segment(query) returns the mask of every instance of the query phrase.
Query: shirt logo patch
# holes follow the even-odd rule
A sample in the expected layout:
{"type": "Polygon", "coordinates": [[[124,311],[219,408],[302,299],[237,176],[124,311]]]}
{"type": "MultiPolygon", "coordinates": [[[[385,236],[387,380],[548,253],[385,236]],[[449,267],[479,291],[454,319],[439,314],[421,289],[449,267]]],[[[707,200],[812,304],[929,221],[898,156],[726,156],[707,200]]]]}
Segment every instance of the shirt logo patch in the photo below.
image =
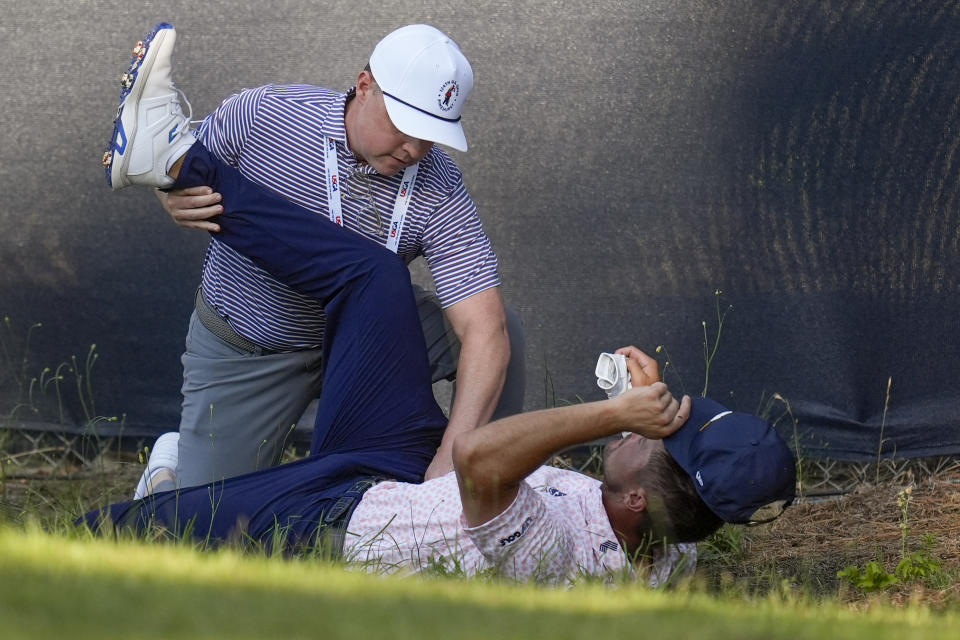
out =
{"type": "Polygon", "coordinates": [[[501,547],[511,544],[520,538],[533,523],[533,517],[528,517],[522,524],[520,529],[505,537],[500,539],[499,542],[501,547]]]}
{"type": "Polygon", "coordinates": [[[600,544],[600,549],[601,553],[609,551],[614,551],[618,550],[618,543],[611,541],[605,541],[600,544]]]}
{"type": "Polygon", "coordinates": [[[542,488],[543,492],[555,497],[562,497],[567,495],[566,493],[552,487],[546,486],[542,488]]]}

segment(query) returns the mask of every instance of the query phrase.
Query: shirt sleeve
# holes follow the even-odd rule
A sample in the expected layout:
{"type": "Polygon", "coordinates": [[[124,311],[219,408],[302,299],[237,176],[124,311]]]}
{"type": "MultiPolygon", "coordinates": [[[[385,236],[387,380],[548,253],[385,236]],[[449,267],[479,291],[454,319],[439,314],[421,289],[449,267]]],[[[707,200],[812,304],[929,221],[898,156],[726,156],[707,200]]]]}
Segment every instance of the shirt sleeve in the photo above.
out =
{"type": "Polygon", "coordinates": [[[513,503],[503,512],[489,521],[473,528],[464,527],[466,534],[489,562],[498,569],[500,575],[522,581],[561,583],[576,573],[576,558],[572,551],[570,526],[546,506],[543,496],[531,488],[528,483],[523,482],[513,503]]]}
{"type": "Polygon", "coordinates": [[[459,171],[451,160],[448,178],[453,183],[453,188],[432,213],[423,237],[423,252],[435,284],[438,297],[444,309],[470,296],[500,284],[497,259],[490,241],[483,228],[475,205],[467,192],[459,171]]]}
{"type": "Polygon", "coordinates": [[[225,99],[218,108],[206,117],[198,129],[197,134],[202,143],[223,162],[235,167],[239,166],[239,159],[248,136],[256,121],[257,114],[264,95],[269,87],[260,87],[255,89],[246,89],[225,99]]]}

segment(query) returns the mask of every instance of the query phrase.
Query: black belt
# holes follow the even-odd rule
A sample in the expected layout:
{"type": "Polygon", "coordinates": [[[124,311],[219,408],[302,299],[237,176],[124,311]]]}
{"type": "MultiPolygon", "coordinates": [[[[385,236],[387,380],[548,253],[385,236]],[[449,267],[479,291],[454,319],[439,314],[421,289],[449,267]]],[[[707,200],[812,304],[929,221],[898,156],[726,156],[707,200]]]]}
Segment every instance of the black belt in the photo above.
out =
{"type": "Polygon", "coordinates": [[[202,288],[198,288],[195,298],[195,309],[198,317],[204,327],[221,340],[239,349],[255,355],[265,355],[277,352],[263,347],[236,332],[228,323],[205,299],[202,292],[202,288]]]}
{"type": "Polygon", "coordinates": [[[319,548],[329,557],[335,559],[342,557],[347,527],[354,511],[366,491],[385,479],[371,476],[359,479],[338,499],[328,511],[324,513],[318,536],[319,548]]]}

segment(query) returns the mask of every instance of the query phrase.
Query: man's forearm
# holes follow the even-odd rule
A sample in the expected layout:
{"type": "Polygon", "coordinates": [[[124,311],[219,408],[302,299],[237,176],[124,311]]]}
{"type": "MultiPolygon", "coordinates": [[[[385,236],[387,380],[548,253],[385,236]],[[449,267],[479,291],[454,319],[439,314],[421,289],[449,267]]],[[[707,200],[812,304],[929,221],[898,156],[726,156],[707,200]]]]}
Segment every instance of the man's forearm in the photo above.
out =
{"type": "Polygon", "coordinates": [[[452,454],[453,444],[458,436],[487,423],[495,410],[503,387],[510,355],[509,340],[504,330],[495,329],[482,333],[478,331],[466,334],[462,342],[457,371],[457,391],[450,413],[450,418],[438,452],[434,474],[445,473],[452,467],[452,454]]]}
{"type": "Polygon", "coordinates": [[[459,436],[454,445],[453,458],[467,522],[471,527],[486,522],[505,510],[515,498],[520,482],[556,452],[568,447],[629,430],[651,438],[662,438],[679,428],[689,415],[690,407],[689,397],[678,403],[662,382],[647,386],[634,388],[612,400],[538,411],[508,417],[459,436]]]}
{"type": "Polygon", "coordinates": [[[457,392],[451,411],[450,424],[462,424],[465,429],[469,430],[488,422],[496,407],[502,390],[510,357],[509,339],[503,331],[495,330],[484,336],[471,335],[467,337],[461,347],[457,373],[457,392]]]}
{"type": "Polygon", "coordinates": [[[583,442],[611,435],[620,431],[614,404],[604,401],[514,415],[462,435],[456,441],[453,454],[462,496],[466,521],[472,527],[491,519],[507,508],[515,497],[520,482],[540,466],[556,451],[583,442]]]}
{"type": "Polygon", "coordinates": [[[436,455],[426,474],[427,479],[445,474],[452,469],[452,446],[458,436],[488,422],[496,408],[503,386],[510,357],[510,342],[506,325],[506,316],[498,286],[473,295],[447,308],[445,314],[461,344],[457,373],[457,390],[446,431],[436,455]]]}

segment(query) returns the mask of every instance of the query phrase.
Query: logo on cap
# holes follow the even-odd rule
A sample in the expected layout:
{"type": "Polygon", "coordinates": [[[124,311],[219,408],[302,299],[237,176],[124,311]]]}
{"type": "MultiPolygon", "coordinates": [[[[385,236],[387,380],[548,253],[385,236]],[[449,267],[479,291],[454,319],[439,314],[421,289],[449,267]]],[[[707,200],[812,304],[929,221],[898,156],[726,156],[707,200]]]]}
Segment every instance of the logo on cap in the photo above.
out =
{"type": "Polygon", "coordinates": [[[458,85],[455,80],[450,80],[442,85],[438,94],[438,105],[441,110],[445,112],[450,111],[455,106],[460,90],[458,85]]]}

